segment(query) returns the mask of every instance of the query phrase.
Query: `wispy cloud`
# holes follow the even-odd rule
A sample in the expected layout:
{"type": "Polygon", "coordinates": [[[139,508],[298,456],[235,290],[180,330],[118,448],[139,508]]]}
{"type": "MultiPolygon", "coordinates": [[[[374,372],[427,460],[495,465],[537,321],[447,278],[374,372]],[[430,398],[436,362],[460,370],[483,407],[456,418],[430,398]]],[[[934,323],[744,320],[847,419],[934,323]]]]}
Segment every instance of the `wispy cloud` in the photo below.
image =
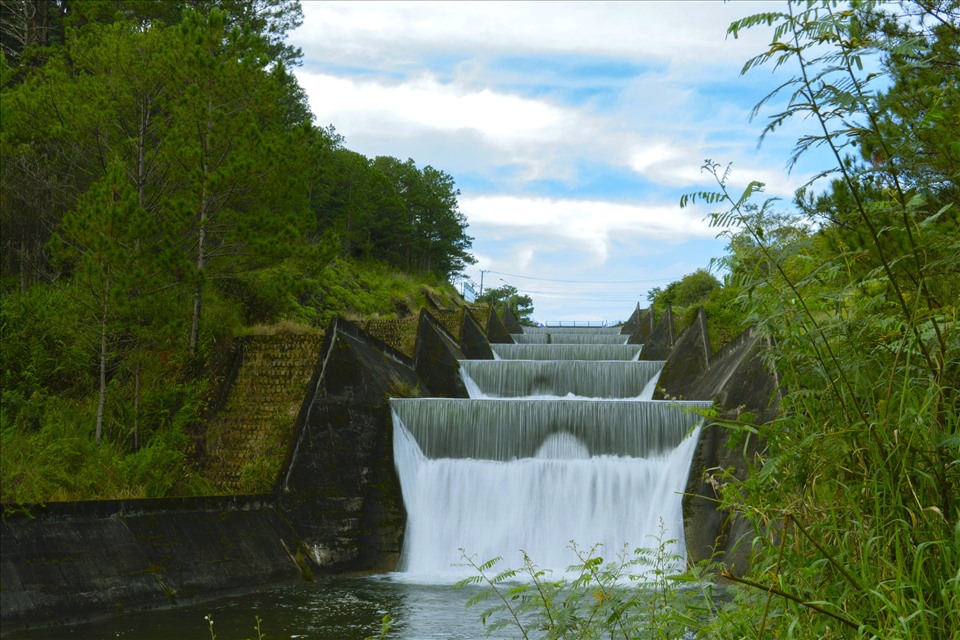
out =
{"type": "MultiPolygon", "coordinates": [[[[792,124],[757,152],[756,141],[761,125],[748,122],[750,109],[765,93],[768,76],[738,77],[742,62],[765,47],[769,34],[749,31],[739,40],[724,38],[728,22],[753,12],[783,8],[783,3],[555,2],[308,2],[303,5],[305,21],[293,39],[305,52],[305,65],[296,72],[320,124],[334,123],[349,147],[367,155],[392,155],[445,169],[462,184],[461,208],[468,218],[478,264],[471,276],[488,267],[525,275],[591,272],[595,279],[635,279],[647,272],[681,277],[723,250],[699,209],[678,209],[678,196],[686,190],[709,188],[713,180],[699,169],[706,158],[735,164],[729,187],[736,192],[753,179],[767,182],[767,194],[788,196],[807,179],[801,167],[793,177],[781,170],[799,125],[792,124]]],[[[534,301],[550,306],[552,293],[534,301]]],[[[569,313],[585,313],[581,307],[570,306],[569,313]]]]}

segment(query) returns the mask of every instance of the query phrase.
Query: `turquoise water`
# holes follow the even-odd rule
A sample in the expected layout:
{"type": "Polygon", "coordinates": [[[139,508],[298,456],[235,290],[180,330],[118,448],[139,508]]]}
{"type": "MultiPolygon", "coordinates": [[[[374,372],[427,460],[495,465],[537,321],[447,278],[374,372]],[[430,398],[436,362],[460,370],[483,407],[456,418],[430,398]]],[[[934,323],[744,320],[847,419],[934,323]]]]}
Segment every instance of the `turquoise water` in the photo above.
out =
{"type": "MultiPolygon", "coordinates": [[[[378,634],[382,617],[388,613],[394,622],[388,638],[399,640],[470,639],[485,637],[486,631],[479,621],[480,608],[465,610],[466,600],[476,591],[454,590],[450,584],[429,585],[406,582],[394,575],[351,578],[326,578],[307,583],[268,589],[259,592],[198,605],[182,606],[174,609],[116,616],[100,621],[71,627],[4,634],[5,640],[211,640],[205,616],[212,615],[217,640],[245,640],[256,637],[255,616],[262,618],[261,631],[272,640],[296,639],[309,640],[358,640],[378,634]]],[[[504,632],[499,638],[514,637],[504,632]]]]}

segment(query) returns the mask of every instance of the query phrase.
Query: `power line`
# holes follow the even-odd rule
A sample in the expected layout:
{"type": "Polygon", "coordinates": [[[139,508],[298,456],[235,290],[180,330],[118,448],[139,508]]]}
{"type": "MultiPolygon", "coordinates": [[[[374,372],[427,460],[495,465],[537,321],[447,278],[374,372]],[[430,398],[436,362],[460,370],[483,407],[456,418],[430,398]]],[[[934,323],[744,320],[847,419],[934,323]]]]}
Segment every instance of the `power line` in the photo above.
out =
{"type": "Polygon", "coordinates": [[[491,270],[484,270],[488,273],[493,273],[510,277],[550,282],[588,284],[632,284],[639,283],[662,282],[671,280],[670,278],[666,278],[639,280],[621,280],[617,281],[609,280],[592,281],[584,280],[574,280],[556,279],[540,278],[507,273],[491,270]]]}
{"type": "Polygon", "coordinates": [[[530,290],[526,289],[517,289],[518,293],[529,294],[533,294],[554,295],[571,297],[604,299],[611,298],[622,298],[639,297],[639,293],[634,297],[631,291],[609,292],[591,292],[587,291],[579,292],[557,291],[530,290]]]}

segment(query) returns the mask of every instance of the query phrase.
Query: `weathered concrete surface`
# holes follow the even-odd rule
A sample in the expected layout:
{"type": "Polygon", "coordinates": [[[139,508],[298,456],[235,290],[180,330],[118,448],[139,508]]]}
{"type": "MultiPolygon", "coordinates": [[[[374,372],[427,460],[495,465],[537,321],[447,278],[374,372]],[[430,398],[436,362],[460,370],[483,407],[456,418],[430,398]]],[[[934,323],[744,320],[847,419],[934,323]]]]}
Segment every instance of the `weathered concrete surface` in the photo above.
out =
{"type": "Polygon", "coordinates": [[[685,330],[669,353],[658,381],[654,399],[709,399],[690,395],[694,382],[708,369],[710,362],[710,348],[706,314],[701,306],[697,311],[693,323],[685,330]]]}
{"type": "Polygon", "coordinates": [[[519,322],[507,306],[505,305],[503,309],[503,324],[508,331],[512,334],[518,334],[523,332],[523,329],[519,322]]]}
{"type": "Polygon", "coordinates": [[[388,398],[430,395],[426,385],[415,372],[415,362],[346,321],[336,318],[328,331],[322,354],[323,366],[309,410],[295,440],[287,472],[281,487],[280,506],[302,538],[316,564],[327,571],[347,571],[373,569],[393,570],[397,562],[404,516],[399,484],[393,467],[392,430],[388,398]]]}
{"type": "Polygon", "coordinates": [[[492,305],[488,309],[489,315],[486,326],[486,337],[489,343],[494,344],[511,344],[515,342],[509,331],[495,311],[492,305]]]}
{"type": "MultiPolygon", "coordinates": [[[[755,438],[733,444],[734,431],[711,421],[701,429],[698,445],[693,457],[684,500],[685,535],[689,560],[693,562],[709,558],[723,561],[732,573],[742,575],[749,568],[752,533],[745,520],[736,514],[717,510],[720,471],[729,469],[734,477],[742,479],[746,476],[748,465],[763,447],[755,438]]],[[[751,424],[762,424],[775,419],[779,406],[779,379],[761,363],[761,353],[765,345],[755,331],[749,329],[715,355],[710,366],[698,377],[685,381],[685,397],[713,400],[723,420],[735,421],[746,412],[752,413],[751,424]]]]}
{"type": "Polygon", "coordinates": [[[630,335],[634,333],[639,326],[639,322],[641,310],[638,303],[629,318],[623,325],[620,332],[623,335],[630,335]]]}
{"type": "Polygon", "coordinates": [[[640,356],[640,360],[667,360],[676,342],[672,309],[669,305],[651,333],[643,342],[635,341],[633,335],[627,342],[631,344],[644,344],[640,356]]]}
{"type": "Polygon", "coordinates": [[[490,344],[486,337],[485,333],[473,316],[468,310],[464,310],[460,334],[461,336],[459,345],[461,350],[468,359],[485,359],[492,360],[494,357],[490,344]]]}
{"type": "Polygon", "coordinates": [[[416,372],[426,384],[433,394],[442,397],[452,397],[467,398],[468,394],[460,375],[460,366],[458,360],[467,359],[454,340],[431,314],[425,308],[420,314],[415,351],[416,372]]]}
{"type": "MultiPolygon", "coordinates": [[[[640,309],[635,328],[629,333],[628,344],[643,344],[648,341],[655,328],[653,308],[640,309]]],[[[627,333],[627,331],[622,330],[621,333],[627,333]]]]}
{"type": "Polygon", "coordinates": [[[208,599],[226,591],[301,580],[301,568],[297,565],[298,538],[271,504],[272,496],[253,497],[138,500],[61,503],[30,507],[30,515],[4,515],[2,522],[2,553],[0,557],[0,611],[4,632],[24,627],[71,624],[132,610],[162,607],[208,599]]]}

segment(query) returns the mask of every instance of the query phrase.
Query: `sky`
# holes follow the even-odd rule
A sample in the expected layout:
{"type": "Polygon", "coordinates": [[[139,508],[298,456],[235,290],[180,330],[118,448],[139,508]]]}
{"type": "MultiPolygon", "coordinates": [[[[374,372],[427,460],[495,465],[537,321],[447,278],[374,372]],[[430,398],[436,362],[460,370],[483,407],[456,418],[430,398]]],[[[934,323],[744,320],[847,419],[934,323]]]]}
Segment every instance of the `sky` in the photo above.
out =
{"type": "Polygon", "coordinates": [[[787,156],[808,123],[790,122],[756,146],[764,125],[779,105],[775,99],[751,121],[751,109],[793,71],[756,69],[741,77],[742,65],[771,42],[769,29],[749,30],[736,39],[725,37],[729,22],[761,11],[785,9],[782,2],[317,2],[303,1],[304,23],[290,35],[290,44],[303,48],[303,64],[295,71],[319,126],[333,125],[345,139],[345,147],[371,157],[387,155],[443,170],[455,179],[477,262],[465,271],[476,289],[511,285],[532,298],[536,322],[625,320],[637,306],[648,307],[647,292],[703,267],[724,254],[727,242],[708,223],[709,206],[679,207],[682,194],[716,187],[712,177],[701,169],[706,158],[732,168],[728,184],[736,196],[753,179],[766,183],[765,197],[779,196],[788,207],[792,195],[814,172],[815,158],[802,161],[788,174],[787,156]]]}

